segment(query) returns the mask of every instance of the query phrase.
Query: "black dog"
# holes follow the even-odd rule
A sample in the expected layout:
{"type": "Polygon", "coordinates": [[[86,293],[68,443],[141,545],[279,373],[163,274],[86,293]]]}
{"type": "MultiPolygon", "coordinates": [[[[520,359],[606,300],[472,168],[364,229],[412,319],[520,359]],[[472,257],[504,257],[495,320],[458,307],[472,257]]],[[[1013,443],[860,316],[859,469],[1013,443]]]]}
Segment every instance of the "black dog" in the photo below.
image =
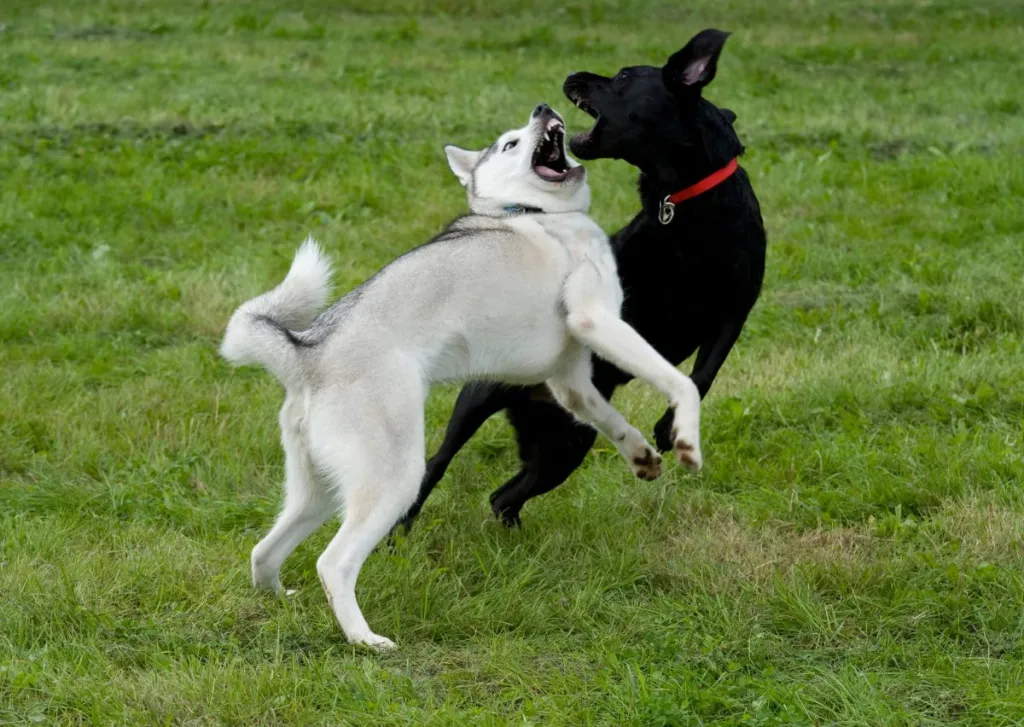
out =
{"type": "MultiPolygon", "coordinates": [[[[732,127],[736,115],[701,98],[702,90],[715,76],[718,57],[729,33],[709,29],[698,34],[661,68],[645,66],[623,68],[612,79],[585,72],[568,76],[563,89],[568,99],[597,120],[592,129],[571,139],[570,148],[579,159],[620,158],[639,168],[640,214],[611,238],[625,294],[623,317],[669,361],[677,365],[697,351],[692,377],[703,399],[733,346],[759,294],[764,273],[766,238],[758,203],[745,170],[734,165],[743,148],[732,127]]],[[[545,388],[523,388],[479,381],[462,388],[442,446],[428,464],[420,495],[403,521],[408,527],[456,454],[488,417],[505,408],[516,431],[523,469],[490,496],[493,512],[508,525],[518,524],[523,503],[560,485],[578,467],[596,439],[596,431],[579,423],[551,400],[545,388]]],[[[595,357],[594,382],[606,397],[632,377],[595,357]]],[[[663,452],[671,448],[671,408],[655,426],[656,443],[663,452]]]]}

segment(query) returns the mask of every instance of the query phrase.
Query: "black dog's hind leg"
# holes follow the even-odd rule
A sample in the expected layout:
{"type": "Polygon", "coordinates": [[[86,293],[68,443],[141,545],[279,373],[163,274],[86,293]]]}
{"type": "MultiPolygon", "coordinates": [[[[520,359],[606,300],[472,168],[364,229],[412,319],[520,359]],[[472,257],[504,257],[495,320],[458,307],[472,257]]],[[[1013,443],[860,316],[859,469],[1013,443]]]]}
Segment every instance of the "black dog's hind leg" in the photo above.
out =
{"type": "Polygon", "coordinates": [[[508,417],[516,431],[523,467],[519,473],[490,495],[491,510],[507,527],[520,525],[520,511],[528,500],[551,490],[563,483],[582,462],[596,439],[597,431],[575,420],[569,413],[552,403],[527,401],[509,407],[508,417]]]}
{"type": "MultiPolygon", "coordinates": [[[[709,343],[700,345],[690,378],[697,387],[701,399],[703,400],[739,336],[746,319],[746,313],[725,320],[709,343]]],[[[673,446],[671,433],[675,410],[669,407],[655,426],[654,431],[655,443],[659,451],[666,452],[671,450],[673,446]]]]}
{"type": "Polygon", "coordinates": [[[489,417],[520,400],[528,400],[531,390],[489,382],[474,382],[463,387],[458,396],[452,416],[447,426],[445,438],[438,451],[428,462],[417,499],[398,523],[408,530],[434,488],[443,477],[453,458],[489,417]]]}

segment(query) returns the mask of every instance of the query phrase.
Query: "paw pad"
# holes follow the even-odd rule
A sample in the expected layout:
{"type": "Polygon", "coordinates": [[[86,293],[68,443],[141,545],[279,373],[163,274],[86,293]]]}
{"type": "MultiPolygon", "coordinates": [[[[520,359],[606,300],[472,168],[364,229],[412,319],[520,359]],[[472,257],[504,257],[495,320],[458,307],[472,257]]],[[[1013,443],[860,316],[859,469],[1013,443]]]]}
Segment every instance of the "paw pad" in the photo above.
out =
{"type": "Polygon", "coordinates": [[[632,462],[635,474],[642,479],[647,480],[652,480],[660,476],[661,470],[661,457],[649,448],[644,451],[643,455],[633,457],[632,462]]]}

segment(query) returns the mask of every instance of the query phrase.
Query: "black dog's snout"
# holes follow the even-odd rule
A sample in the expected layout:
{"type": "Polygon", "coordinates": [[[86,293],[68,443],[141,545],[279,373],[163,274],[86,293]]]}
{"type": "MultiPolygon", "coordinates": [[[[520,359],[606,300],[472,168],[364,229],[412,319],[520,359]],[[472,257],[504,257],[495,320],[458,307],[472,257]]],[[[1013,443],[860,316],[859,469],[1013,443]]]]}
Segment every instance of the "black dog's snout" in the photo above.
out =
{"type": "Polygon", "coordinates": [[[537,117],[546,111],[551,111],[550,107],[546,103],[542,103],[535,107],[532,113],[532,119],[537,117]]]}

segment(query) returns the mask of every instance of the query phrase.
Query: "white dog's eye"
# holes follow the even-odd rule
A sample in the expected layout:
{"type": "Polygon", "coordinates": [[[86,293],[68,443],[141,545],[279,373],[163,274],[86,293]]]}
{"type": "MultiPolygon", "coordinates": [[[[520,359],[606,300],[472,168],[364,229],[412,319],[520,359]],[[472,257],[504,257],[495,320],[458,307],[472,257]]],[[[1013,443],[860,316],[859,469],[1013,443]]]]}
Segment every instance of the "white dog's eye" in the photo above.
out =
{"type": "Polygon", "coordinates": [[[502,152],[509,151],[507,150],[514,148],[518,144],[518,140],[513,140],[506,143],[502,148],[502,152]]]}

